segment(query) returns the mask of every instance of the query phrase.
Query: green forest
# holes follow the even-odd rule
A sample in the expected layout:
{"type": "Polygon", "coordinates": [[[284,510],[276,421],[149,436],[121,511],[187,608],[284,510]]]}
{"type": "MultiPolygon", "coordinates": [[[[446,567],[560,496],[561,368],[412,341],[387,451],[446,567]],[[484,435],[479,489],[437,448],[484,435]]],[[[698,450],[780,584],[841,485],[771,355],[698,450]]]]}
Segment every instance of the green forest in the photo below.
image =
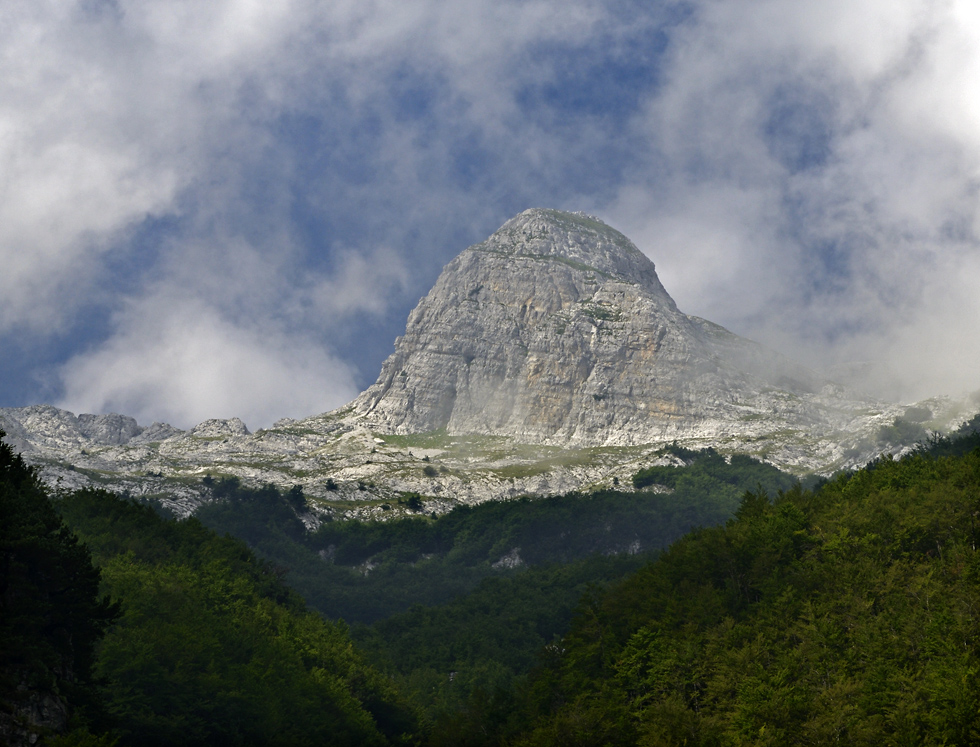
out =
{"type": "Polygon", "coordinates": [[[974,744],[980,742],[978,611],[980,607],[980,420],[949,438],[934,438],[903,459],[882,458],[857,471],[807,485],[751,458],[667,448],[684,466],[644,468],[633,477],[633,489],[499,502],[383,522],[328,522],[307,531],[303,491],[244,487],[233,479],[206,480],[211,499],[193,518],[178,521],[130,498],[94,489],[54,494],[7,444],[0,443],[0,731],[12,745],[35,733],[48,745],[306,744],[511,745],[974,744]]]}

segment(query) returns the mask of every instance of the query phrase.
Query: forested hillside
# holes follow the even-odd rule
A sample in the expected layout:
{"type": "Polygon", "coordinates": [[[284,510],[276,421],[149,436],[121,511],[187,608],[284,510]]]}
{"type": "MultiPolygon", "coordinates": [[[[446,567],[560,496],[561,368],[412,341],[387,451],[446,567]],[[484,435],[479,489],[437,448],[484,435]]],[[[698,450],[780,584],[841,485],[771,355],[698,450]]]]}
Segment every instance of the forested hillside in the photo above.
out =
{"type": "Polygon", "coordinates": [[[104,637],[94,670],[105,682],[106,707],[124,744],[381,744],[397,742],[415,728],[411,711],[401,704],[392,686],[355,653],[345,627],[307,610],[302,598],[282,583],[274,568],[256,558],[240,540],[218,536],[193,518],[180,522],[162,520],[150,509],[99,491],[74,492],[57,502],[66,522],[90,548],[102,572],[104,589],[121,604],[122,616],[104,637]]]}
{"type": "Polygon", "coordinates": [[[282,583],[274,568],[256,558],[240,540],[218,536],[194,519],[179,522],[161,519],[152,509],[101,491],[80,490],[53,501],[65,523],[54,513],[49,496],[32,471],[0,443],[3,578],[0,629],[0,707],[25,726],[24,738],[63,731],[65,725],[48,719],[41,730],[26,728],[38,715],[28,707],[44,698],[70,716],[70,735],[49,741],[56,744],[181,745],[249,744],[318,745],[355,745],[413,743],[417,725],[412,709],[400,700],[389,680],[365,663],[353,647],[345,626],[308,611],[302,599],[282,583]],[[97,595],[101,575],[101,591],[114,601],[110,603],[97,595]]]}
{"type": "MultiPolygon", "coordinates": [[[[463,508],[436,519],[419,512],[418,518],[374,523],[330,522],[311,534],[304,530],[302,492],[243,488],[232,479],[210,483],[216,500],[200,514],[211,525],[239,536],[268,558],[260,561],[237,539],[219,537],[194,518],[179,522],[159,516],[152,508],[102,491],[82,490],[61,495],[53,502],[65,521],[66,538],[78,537],[90,548],[106,603],[105,621],[118,617],[95,652],[91,674],[101,685],[87,701],[70,702],[74,734],[104,734],[125,744],[265,743],[364,743],[441,738],[466,729],[489,692],[511,693],[535,664],[539,649],[566,630],[579,597],[588,589],[623,577],[693,525],[722,521],[736,507],[742,484],[788,485],[792,478],[756,461],[732,469],[713,452],[684,454],[690,463],[671,491],[582,494],[463,508]],[[345,628],[306,611],[302,598],[282,583],[287,578],[329,617],[377,623],[356,628],[357,639],[377,664],[392,671],[402,696],[352,649],[345,628]]],[[[34,483],[37,501],[51,509],[46,491],[25,466],[34,483]]],[[[422,496],[407,496],[406,502],[422,509],[422,496]]]]}
{"type": "Polygon", "coordinates": [[[244,487],[235,479],[207,480],[214,499],[195,514],[208,527],[244,539],[258,554],[284,570],[286,581],[327,617],[370,623],[404,611],[414,604],[439,605],[475,589],[482,579],[534,567],[568,563],[595,555],[644,553],[661,549],[694,527],[722,523],[734,513],[744,490],[761,486],[773,492],[791,487],[797,480],[773,467],[748,457],[735,456],[729,461],[712,450],[698,451],[669,447],[665,451],[682,459],[685,466],[657,468],[664,475],[639,481],[639,492],[611,490],[459,506],[443,516],[431,517],[425,511],[425,497],[408,493],[402,502],[417,512],[414,517],[381,521],[327,521],[314,532],[307,532],[300,518],[306,501],[298,489],[282,493],[271,486],[257,489],[244,487]]]}
{"type": "Polygon", "coordinates": [[[523,697],[525,722],[514,718],[488,740],[473,738],[470,743],[493,743],[500,739],[519,745],[669,745],[976,744],[980,738],[980,649],[980,455],[976,433],[958,442],[943,441],[899,461],[883,459],[858,472],[840,476],[815,491],[795,489],[771,497],[760,491],[745,495],[736,517],[722,527],[701,529],[680,540],[654,562],[606,592],[584,602],[569,632],[551,648],[523,697]]]}
{"type": "Polygon", "coordinates": [[[65,525],[49,501],[47,491],[34,470],[0,440],[0,742],[10,745],[26,745],[35,742],[40,734],[65,731],[70,708],[81,718],[98,721],[102,714],[92,670],[96,646],[110,623],[119,615],[116,606],[100,594],[100,575],[89,553],[65,525]]]}
{"type": "Polygon", "coordinates": [[[884,459],[808,490],[755,460],[674,449],[684,466],[643,469],[633,480],[641,490],[520,500],[389,522],[325,524],[311,534],[303,528],[303,493],[245,489],[231,481],[214,481],[215,502],[201,515],[210,524],[238,535],[267,557],[261,560],[239,539],[219,536],[196,519],[166,520],[149,507],[100,491],[75,491],[51,499],[36,477],[4,444],[3,544],[5,580],[4,617],[2,704],[9,714],[33,692],[57,692],[71,717],[69,735],[46,740],[51,744],[358,744],[511,745],[970,744],[980,741],[978,627],[980,603],[980,438],[974,421],[956,439],[937,439],[901,460],[884,459]],[[57,577],[69,566],[81,573],[76,596],[59,602],[57,577]],[[301,589],[326,617],[311,611],[284,580],[301,589]],[[351,634],[338,616],[357,621],[351,634]],[[63,646],[70,628],[74,648],[63,646]]]}

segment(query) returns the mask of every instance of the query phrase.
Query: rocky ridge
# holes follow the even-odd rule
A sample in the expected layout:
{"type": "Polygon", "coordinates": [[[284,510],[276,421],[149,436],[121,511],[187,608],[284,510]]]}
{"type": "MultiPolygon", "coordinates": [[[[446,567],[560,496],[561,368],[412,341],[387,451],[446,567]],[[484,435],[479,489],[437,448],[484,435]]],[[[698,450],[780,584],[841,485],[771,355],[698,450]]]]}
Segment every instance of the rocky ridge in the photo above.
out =
{"type": "Polygon", "coordinates": [[[241,420],[208,420],[185,432],[161,422],[144,427],[124,415],[77,415],[48,406],[0,409],[0,425],[14,446],[51,481],[67,489],[92,484],[159,500],[184,515],[206,498],[202,477],[236,476],[248,484],[300,485],[318,509],[348,516],[383,516],[403,491],[423,493],[427,511],[445,511],[457,502],[477,502],[529,493],[551,494],[617,483],[625,488],[636,470],[670,458],[661,451],[666,443],[748,453],[800,474],[861,465],[882,450],[898,451],[908,445],[880,440],[883,427],[913,411],[922,428],[945,431],[977,412],[976,402],[934,398],[912,408],[862,398],[719,326],[680,312],[658,279],[653,263],[620,233],[591,216],[533,209],[513,218],[484,242],[466,249],[446,267],[430,293],[420,301],[375,384],[344,409],[299,420],[284,419],[252,434],[241,420]]]}

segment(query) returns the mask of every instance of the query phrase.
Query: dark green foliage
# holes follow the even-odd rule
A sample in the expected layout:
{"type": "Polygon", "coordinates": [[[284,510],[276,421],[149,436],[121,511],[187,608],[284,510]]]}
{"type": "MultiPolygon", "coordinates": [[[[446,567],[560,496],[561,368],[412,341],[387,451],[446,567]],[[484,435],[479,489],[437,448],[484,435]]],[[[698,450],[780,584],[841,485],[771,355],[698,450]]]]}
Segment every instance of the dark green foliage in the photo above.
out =
{"type": "MultiPolygon", "coordinates": [[[[689,490],[681,501],[676,494],[604,492],[498,503],[458,509],[435,521],[418,520],[371,524],[335,523],[321,529],[315,540],[329,543],[336,563],[378,563],[367,578],[377,579],[379,594],[391,595],[394,589],[415,589],[413,579],[425,579],[430,587],[490,571],[475,589],[441,606],[416,606],[355,632],[356,639],[397,674],[400,687],[424,707],[431,721],[431,744],[495,744],[520,731],[527,673],[541,655],[541,651],[565,631],[583,593],[618,579],[647,562],[654,553],[695,524],[724,522],[740,503],[728,488],[742,479],[743,489],[776,472],[787,486],[794,480],[750,459],[727,462],[718,456],[713,479],[687,480],[689,490]],[[492,569],[498,558],[527,564],[516,570],[492,569]],[[636,555],[626,554],[641,548],[647,552],[636,555]]],[[[695,467],[676,470],[683,479],[695,467]]],[[[706,454],[690,451],[689,456],[700,458],[706,454]]]]}
{"type": "Polygon", "coordinates": [[[978,414],[965,423],[953,434],[953,438],[961,440],[967,439],[973,436],[980,434],[980,414],[978,414]]]}
{"type": "Polygon", "coordinates": [[[424,508],[421,495],[414,492],[409,492],[403,494],[398,503],[405,506],[412,511],[421,512],[424,508]]]}
{"type": "Polygon", "coordinates": [[[305,510],[305,499],[300,488],[294,488],[283,495],[274,485],[266,485],[260,488],[243,488],[237,478],[232,477],[216,480],[211,489],[212,496],[218,501],[202,506],[195,515],[204,524],[243,540],[252,547],[258,545],[270,532],[288,541],[301,542],[306,533],[306,528],[297,513],[305,510]]]}
{"type": "MultiPolygon", "coordinates": [[[[197,518],[214,529],[245,539],[257,553],[282,569],[288,582],[314,607],[330,617],[356,622],[371,622],[408,609],[412,604],[439,605],[475,588],[484,577],[508,572],[493,565],[517,548],[522,565],[534,566],[568,562],[597,553],[614,553],[661,548],[695,525],[723,522],[737,507],[737,496],[716,493],[716,482],[695,478],[680,501],[675,494],[603,492],[489,503],[474,507],[460,507],[439,518],[405,518],[383,522],[329,521],[308,535],[291,504],[273,488],[246,489],[231,481],[216,481],[211,490],[222,499],[198,509],[197,518]]],[[[423,496],[408,493],[398,502],[416,512],[424,511],[423,496]]],[[[740,470],[721,461],[723,469],[740,470]]]]}
{"type": "Polygon", "coordinates": [[[371,626],[353,629],[355,638],[362,648],[395,673],[401,690],[424,708],[430,719],[430,745],[494,744],[518,730],[520,690],[526,685],[526,675],[539,660],[541,650],[567,630],[580,598],[598,584],[620,579],[649,560],[651,554],[607,556],[595,555],[565,564],[532,568],[520,573],[485,578],[473,591],[437,608],[418,605],[371,626]]]}
{"type": "MultiPolygon", "coordinates": [[[[685,461],[685,466],[656,466],[638,471],[633,477],[633,484],[637,489],[659,484],[675,491],[675,499],[703,507],[703,497],[709,494],[716,503],[724,501],[733,509],[738,503],[739,498],[744,490],[760,488],[772,493],[788,489],[795,483],[797,479],[772,466],[745,455],[732,455],[728,460],[713,449],[694,451],[671,445],[665,451],[679,457],[685,461]]],[[[706,517],[704,524],[716,523],[716,517],[706,517]]]]}
{"type": "MultiPolygon", "coordinates": [[[[306,509],[302,490],[245,489],[235,480],[210,480],[217,501],[200,511],[204,522],[243,537],[269,560],[259,561],[239,540],[217,536],[198,521],[166,522],[145,507],[96,491],[78,491],[57,503],[67,523],[91,546],[108,591],[121,600],[123,615],[99,647],[94,671],[106,679],[107,708],[117,721],[122,744],[368,744],[411,740],[420,729],[393,689],[395,684],[426,712],[428,745],[665,745],[980,744],[980,552],[980,417],[949,438],[934,436],[904,460],[879,459],[858,473],[839,476],[810,491],[752,458],[671,448],[688,466],[641,470],[636,484],[669,486],[673,493],[601,493],[463,507],[437,519],[422,516],[376,523],[332,522],[307,535],[298,516],[306,509]],[[327,614],[376,623],[354,628],[357,641],[394,679],[382,677],[355,654],[345,628],[310,614],[283,580],[300,587],[327,614]]],[[[21,464],[15,482],[30,493],[37,481],[21,464]]],[[[1,500],[0,537],[13,515],[1,500]]]]}
{"type": "Polygon", "coordinates": [[[219,561],[231,574],[247,576],[260,595],[297,610],[303,609],[303,599],[283,583],[271,566],[257,558],[242,541],[231,537],[217,535],[194,517],[178,522],[160,517],[152,507],[121,498],[101,490],[84,489],[67,494],[57,501],[57,508],[66,523],[86,542],[98,564],[102,565],[118,557],[126,557],[150,565],[177,563],[197,568],[214,560],[219,561]]]}
{"type": "Polygon", "coordinates": [[[307,510],[306,498],[300,485],[295,485],[286,493],[285,497],[286,501],[294,510],[299,512],[307,510]]]}
{"type": "MultiPolygon", "coordinates": [[[[641,565],[648,554],[666,546],[694,526],[723,522],[738,508],[740,492],[780,473],[755,461],[735,458],[730,465],[720,456],[708,454],[708,464],[675,470],[686,486],[682,494],[603,492],[489,503],[457,509],[436,519],[407,518],[383,522],[331,522],[296,542],[293,515],[269,496],[255,505],[255,492],[203,507],[197,516],[214,528],[248,537],[256,551],[284,570],[284,578],[326,615],[361,623],[379,621],[376,629],[358,628],[358,638],[399,677],[400,686],[423,706],[447,743],[453,743],[486,714],[511,710],[506,705],[544,645],[565,630],[578,599],[590,583],[609,583],[641,565]]],[[[489,731],[499,736],[516,728],[508,715],[489,731]]],[[[417,510],[423,508],[421,495],[407,494],[399,502],[417,510]]],[[[680,451],[695,462],[706,454],[680,451]]],[[[784,485],[794,480],[781,474],[784,485]]]]}
{"type": "MultiPolygon", "coordinates": [[[[215,535],[194,518],[181,522],[165,521],[148,508],[101,491],[87,490],[66,495],[58,504],[67,523],[89,543],[102,570],[105,588],[122,603],[122,617],[103,640],[94,669],[106,681],[105,696],[121,745],[302,744],[370,745],[397,742],[416,729],[410,710],[401,705],[390,684],[355,654],[345,628],[306,611],[303,600],[281,583],[277,569],[257,559],[240,540],[215,535]]],[[[267,489],[243,497],[225,480],[214,487],[276,516],[280,512],[267,489]]]]}
{"type": "MultiPolygon", "coordinates": [[[[680,450],[693,464],[672,472],[673,494],[608,491],[462,507],[440,518],[421,517],[369,523],[333,521],[308,535],[300,518],[306,500],[298,488],[283,494],[274,487],[244,488],[235,478],[206,480],[215,501],[200,509],[197,520],[162,521],[148,508],[95,491],[81,491],[61,501],[62,514],[90,543],[104,568],[106,587],[123,600],[124,617],[104,642],[99,666],[124,745],[150,734],[148,743],[300,743],[315,738],[327,743],[367,743],[417,731],[412,718],[387,684],[351,653],[344,630],[306,614],[302,600],[281,583],[286,579],[327,616],[379,623],[375,628],[358,628],[358,638],[397,678],[398,685],[426,710],[431,744],[495,744],[526,729],[532,716],[523,706],[541,689],[541,679],[529,684],[526,674],[568,625],[584,591],[597,606],[600,584],[612,583],[638,567],[655,552],[694,526],[722,522],[739,507],[738,491],[774,477],[756,461],[680,450]],[[206,526],[241,537],[267,560],[259,562],[239,541],[214,535],[206,526]]],[[[616,719],[595,720],[607,711],[584,709],[581,723],[565,724],[555,732],[573,743],[604,729],[610,741],[634,730],[628,710],[621,703],[616,719]]],[[[417,511],[425,510],[422,495],[408,494],[399,502],[417,511]]]]}
{"type": "Polygon", "coordinates": [[[877,435],[877,441],[879,445],[911,445],[924,442],[928,436],[926,429],[917,422],[913,422],[902,418],[896,418],[891,426],[882,426],[877,435]]]}
{"type": "Polygon", "coordinates": [[[920,445],[920,450],[935,456],[962,456],[980,447],[980,415],[976,415],[948,437],[936,433],[928,440],[920,445]]]}
{"type": "MultiPolygon", "coordinates": [[[[99,711],[91,676],[94,647],[118,611],[99,592],[100,576],[88,552],[58,516],[36,474],[7,444],[0,440],[0,726],[5,730],[20,719],[27,704],[42,698],[56,699],[69,706],[88,706],[87,712],[75,715],[98,720],[99,711]]],[[[25,723],[28,732],[37,732],[25,723]]]]}
{"type": "Polygon", "coordinates": [[[748,493],[727,526],[697,530],[671,546],[658,560],[582,606],[571,629],[536,674],[525,699],[527,724],[516,745],[598,744],[781,745],[976,744],[980,738],[980,648],[980,552],[980,452],[937,458],[923,451],[900,461],[880,460],[865,470],[829,481],[814,493],[797,487],[770,499],[762,492],[748,493]]]}
{"type": "MultiPolygon", "coordinates": [[[[355,622],[377,622],[373,628],[356,627],[358,641],[396,677],[401,690],[412,697],[429,715],[431,744],[493,744],[520,731],[526,676],[544,648],[565,631],[581,596],[588,589],[620,579],[693,526],[723,522],[736,511],[742,490],[778,475],[786,486],[794,480],[750,459],[734,458],[731,464],[717,454],[681,451],[694,462],[708,462],[676,470],[684,492],[666,493],[604,491],[542,499],[526,498],[459,508],[439,518],[406,518],[382,522],[328,522],[311,535],[299,536],[295,530],[296,514],[271,494],[235,488],[224,500],[202,508],[197,515],[211,527],[248,537],[254,548],[285,572],[284,578],[325,614],[355,622]]],[[[398,503],[416,510],[424,509],[422,496],[407,493],[398,503]]]]}
{"type": "Polygon", "coordinates": [[[921,423],[932,419],[933,413],[928,407],[908,407],[904,414],[903,419],[912,423],[921,423]]]}

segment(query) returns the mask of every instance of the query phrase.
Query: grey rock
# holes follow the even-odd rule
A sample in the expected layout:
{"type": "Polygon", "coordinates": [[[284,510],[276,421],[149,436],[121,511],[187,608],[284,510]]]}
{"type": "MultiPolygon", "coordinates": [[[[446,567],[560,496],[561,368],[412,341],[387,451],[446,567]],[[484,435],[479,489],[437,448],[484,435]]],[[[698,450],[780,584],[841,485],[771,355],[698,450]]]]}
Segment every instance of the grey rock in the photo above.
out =
{"type": "Polygon", "coordinates": [[[23,430],[30,433],[32,446],[36,448],[53,447],[62,447],[66,445],[78,445],[88,441],[80,429],[77,417],[72,413],[47,405],[37,405],[20,408],[10,408],[3,410],[7,419],[16,421],[23,430]]]}
{"type": "Polygon", "coordinates": [[[416,307],[376,383],[354,402],[355,412],[377,431],[401,434],[445,429],[449,434],[494,434],[529,442],[562,445],[628,445],[695,436],[721,436],[735,432],[747,416],[765,412],[774,424],[788,418],[799,424],[821,418],[823,408],[801,406],[797,398],[811,396],[829,383],[778,355],[705,320],[683,314],[661,285],[653,263],[620,233],[592,217],[535,208],[519,214],[484,242],[469,248],[448,264],[430,293],[416,307]],[[791,399],[768,396],[771,389],[791,395],[791,399]]]}
{"type": "Polygon", "coordinates": [[[129,443],[138,444],[145,444],[162,441],[182,434],[185,432],[166,423],[156,422],[143,429],[141,433],[132,439],[129,443]]]}
{"type": "Polygon", "coordinates": [[[7,410],[0,410],[0,430],[6,434],[5,439],[18,453],[25,454],[29,454],[33,449],[31,442],[31,434],[20,422],[20,421],[7,410]]]}
{"type": "Polygon", "coordinates": [[[113,413],[105,415],[83,414],[79,415],[77,419],[79,431],[83,436],[95,444],[112,445],[119,445],[127,443],[135,437],[140,435],[144,429],[137,424],[136,420],[130,417],[113,413]]]}
{"type": "Polygon", "coordinates": [[[238,418],[230,419],[210,419],[203,422],[191,429],[190,434],[194,436],[201,437],[246,436],[250,433],[242,420],[238,418]]]}
{"type": "MultiPolygon", "coordinates": [[[[50,406],[0,409],[0,427],[47,481],[68,489],[94,484],[162,503],[182,517],[210,499],[200,479],[235,475],[246,485],[301,486],[316,510],[336,518],[393,518],[402,492],[424,493],[426,511],[442,513],[459,504],[617,485],[628,490],[635,471],[671,459],[662,448],[671,441],[692,449],[712,447],[725,454],[746,453],[800,475],[862,466],[884,449],[900,454],[909,444],[880,444],[878,435],[897,418],[912,414],[928,432],[952,430],[978,412],[978,400],[943,397],[900,405],[865,398],[711,322],[681,312],[660,283],[653,263],[621,234],[589,215],[530,209],[510,221],[486,241],[465,250],[447,266],[429,294],[418,304],[375,384],[344,409],[302,419],[284,418],[252,434],[239,418],[207,420],[187,432],[159,422],[144,428],[122,415],[76,415],[50,406]]],[[[318,516],[302,517],[312,527],[318,516]]]]}
{"type": "Polygon", "coordinates": [[[518,568],[526,564],[520,556],[520,547],[513,547],[510,551],[495,562],[490,565],[495,569],[511,569],[518,568]]]}
{"type": "Polygon", "coordinates": [[[26,747],[37,744],[43,735],[61,734],[66,730],[68,721],[68,710],[66,702],[58,694],[45,690],[30,690],[22,686],[18,690],[18,698],[11,702],[3,703],[0,709],[0,744],[16,747],[26,747]]]}

